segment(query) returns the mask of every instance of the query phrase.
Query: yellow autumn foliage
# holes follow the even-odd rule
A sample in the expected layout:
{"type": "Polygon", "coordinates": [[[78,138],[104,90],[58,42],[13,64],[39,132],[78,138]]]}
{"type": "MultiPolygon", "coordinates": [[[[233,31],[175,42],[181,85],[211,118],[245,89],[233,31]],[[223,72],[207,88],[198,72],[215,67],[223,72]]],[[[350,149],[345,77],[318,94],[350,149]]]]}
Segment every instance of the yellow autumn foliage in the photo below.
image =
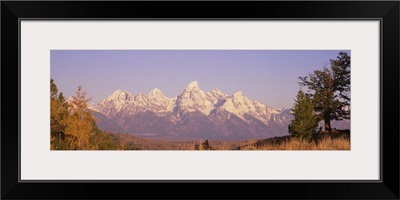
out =
{"type": "Polygon", "coordinates": [[[71,101],[68,102],[68,110],[70,115],[66,121],[66,130],[65,128],[66,141],[72,149],[90,149],[90,140],[91,136],[95,133],[95,125],[96,123],[95,119],[87,108],[87,104],[92,98],[86,98],[87,92],[83,91],[81,85],[77,89],[75,96],[73,96],[71,101]]]}

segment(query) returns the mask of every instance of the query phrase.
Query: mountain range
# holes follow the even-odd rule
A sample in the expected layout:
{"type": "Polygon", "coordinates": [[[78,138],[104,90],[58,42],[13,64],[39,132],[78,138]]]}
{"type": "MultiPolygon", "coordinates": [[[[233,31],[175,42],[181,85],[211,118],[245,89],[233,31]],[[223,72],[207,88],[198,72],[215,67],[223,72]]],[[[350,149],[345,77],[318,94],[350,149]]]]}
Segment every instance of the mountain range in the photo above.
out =
{"type": "MultiPolygon", "coordinates": [[[[286,135],[288,134],[287,128],[293,118],[289,109],[275,109],[257,101],[250,100],[240,91],[236,92],[232,95],[228,95],[217,89],[207,92],[201,90],[197,81],[192,81],[177,97],[171,98],[166,97],[159,88],[152,89],[148,94],[140,93],[135,96],[124,90],[117,90],[111,95],[96,104],[91,104],[89,108],[97,120],[97,124],[100,129],[115,132],[128,133],[144,137],[170,139],[197,139],[238,140],[254,138],[267,138],[286,135]]],[[[333,127],[342,128],[350,128],[350,121],[339,121],[337,122],[332,122],[333,127]]]]}

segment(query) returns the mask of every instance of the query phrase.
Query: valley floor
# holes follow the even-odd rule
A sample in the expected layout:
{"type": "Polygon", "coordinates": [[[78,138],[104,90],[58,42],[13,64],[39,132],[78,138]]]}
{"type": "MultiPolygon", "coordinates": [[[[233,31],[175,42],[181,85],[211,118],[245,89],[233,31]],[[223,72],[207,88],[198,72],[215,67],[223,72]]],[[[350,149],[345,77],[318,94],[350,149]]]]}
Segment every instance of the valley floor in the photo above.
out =
{"type": "Polygon", "coordinates": [[[209,141],[201,140],[182,140],[178,141],[158,140],[143,138],[129,134],[125,134],[105,132],[115,142],[119,143],[119,148],[116,150],[350,150],[350,132],[347,130],[329,134],[325,133],[319,133],[314,135],[314,139],[310,142],[300,141],[290,136],[276,137],[263,140],[259,139],[253,139],[241,141],[227,141],[207,140],[209,141]]]}

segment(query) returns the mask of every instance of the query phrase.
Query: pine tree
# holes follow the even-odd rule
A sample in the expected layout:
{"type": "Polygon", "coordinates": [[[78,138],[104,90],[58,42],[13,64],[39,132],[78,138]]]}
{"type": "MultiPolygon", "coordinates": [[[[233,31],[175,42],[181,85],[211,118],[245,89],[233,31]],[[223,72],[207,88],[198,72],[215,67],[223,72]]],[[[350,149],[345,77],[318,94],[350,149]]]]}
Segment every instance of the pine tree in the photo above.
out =
{"type": "Polygon", "coordinates": [[[340,106],[340,107],[337,111],[338,120],[346,119],[350,119],[350,85],[351,81],[350,72],[350,65],[351,67],[350,57],[347,53],[341,52],[340,52],[336,59],[331,59],[330,62],[334,80],[335,80],[335,88],[338,93],[339,98],[338,99],[340,106]]]}
{"type": "Polygon", "coordinates": [[[331,131],[331,120],[341,120],[350,118],[350,99],[349,95],[350,91],[350,56],[343,52],[340,52],[336,60],[332,59],[330,61],[330,68],[324,67],[324,70],[316,70],[307,77],[299,77],[300,81],[299,84],[308,88],[308,94],[313,101],[315,112],[319,118],[324,120],[325,124],[325,130],[329,132],[331,131]]]}
{"type": "Polygon", "coordinates": [[[318,120],[314,113],[314,108],[310,97],[307,95],[301,90],[300,89],[296,97],[295,104],[294,104],[292,109],[292,113],[294,116],[294,120],[291,121],[291,123],[288,128],[289,129],[289,133],[299,139],[309,141],[312,139],[312,135],[317,127],[318,127],[318,120]]]}
{"type": "Polygon", "coordinates": [[[65,122],[69,116],[68,111],[68,107],[62,92],[59,93],[56,84],[55,84],[53,79],[51,79],[50,84],[50,122],[51,144],[51,149],[59,149],[57,150],[67,149],[67,147],[65,143],[64,144],[65,133],[66,125],[65,127],[65,122]]]}
{"type": "Polygon", "coordinates": [[[95,119],[87,108],[87,104],[92,98],[87,99],[86,96],[87,94],[80,85],[77,89],[75,96],[72,96],[72,100],[69,103],[69,111],[70,115],[67,121],[66,131],[65,132],[67,137],[66,139],[73,150],[74,149],[90,149],[90,139],[92,135],[96,132],[96,123],[95,119]]]}

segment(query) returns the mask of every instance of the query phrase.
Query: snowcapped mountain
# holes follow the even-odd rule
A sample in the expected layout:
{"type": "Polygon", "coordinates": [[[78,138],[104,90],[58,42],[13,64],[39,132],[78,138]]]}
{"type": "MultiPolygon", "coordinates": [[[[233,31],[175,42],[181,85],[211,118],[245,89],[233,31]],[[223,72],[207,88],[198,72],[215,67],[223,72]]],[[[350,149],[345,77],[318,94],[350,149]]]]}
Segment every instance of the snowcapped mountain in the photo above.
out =
{"type": "Polygon", "coordinates": [[[269,137],[280,136],[288,134],[287,128],[293,117],[288,109],[276,110],[257,101],[252,101],[239,91],[230,96],[217,89],[207,92],[201,90],[198,82],[193,80],[177,97],[171,98],[166,97],[159,88],[154,88],[147,94],[140,93],[135,96],[126,91],[118,90],[97,104],[93,104],[89,106],[98,121],[98,127],[103,130],[107,130],[117,132],[125,132],[143,136],[150,135],[159,137],[178,138],[228,139],[268,138],[269,137]]]}
{"type": "Polygon", "coordinates": [[[134,102],[134,96],[127,91],[117,90],[111,95],[103,100],[98,104],[97,105],[93,105],[89,108],[91,108],[96,111],[97,110],[101,111],[101,113],[102,113],[108,117],[112,118],[113,117],[118,113],[126,106],[134,102]]]}

